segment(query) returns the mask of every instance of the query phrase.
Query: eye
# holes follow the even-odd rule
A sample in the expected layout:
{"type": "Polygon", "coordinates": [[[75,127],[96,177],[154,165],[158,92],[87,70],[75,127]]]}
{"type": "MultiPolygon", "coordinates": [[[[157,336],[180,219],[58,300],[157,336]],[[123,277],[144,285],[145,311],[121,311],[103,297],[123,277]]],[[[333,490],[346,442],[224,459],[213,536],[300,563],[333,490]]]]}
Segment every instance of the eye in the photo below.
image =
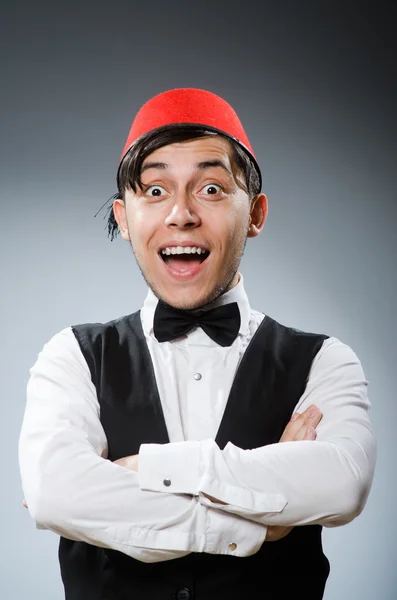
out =
{"type": "Polygon", "coordinates": [[[165,189],[162,187],[158,185],[153,185],[146,188],[145,193],[145,194],[150,196],[151,197],[159,197],[167,193],[165,189]]]}
{"type": "Polygon", "coordinates": [[[220,192],[221,192],[223,188],[218,184],[211,183],[204,186],[200,191],[205,193],[208,195],[215,195],[220,192]]]}

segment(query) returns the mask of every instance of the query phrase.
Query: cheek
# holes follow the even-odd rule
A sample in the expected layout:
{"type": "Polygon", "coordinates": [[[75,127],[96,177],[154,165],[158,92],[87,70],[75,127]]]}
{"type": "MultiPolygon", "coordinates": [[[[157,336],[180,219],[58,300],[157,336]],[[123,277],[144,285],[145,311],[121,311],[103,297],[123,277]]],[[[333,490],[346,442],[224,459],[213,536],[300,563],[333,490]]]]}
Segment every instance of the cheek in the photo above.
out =
{"type": "Polygon", "coordinates": [[[245,222],[241,216],[241,219],[237,219],[230,215],[224,215],[223,219],[218,221],[218,228],[216,223],[212,223],[209,239],[217,240],[215,246],[218,250],[217,257],[217,262],[222,262],[226,269],[231,258],[241,254],[241,249],[244,244],[246,237],[246,231],[245,222]]]}
{"type": "Polygon", "coordinates": [[[141,211],[137,211],[129,215],[128,223],[131,241],[134,251],[138,255],[143,255],[153,234],[150,220],[144,217],[141,211]]]}
{"type": "Polygon", "coordinates": [[[148,264],[157,259],[157,248],[160,244],[159,239],[159,230],[161,229],[161,225],[153,214],[149,214],[145,211],[137,211],[132,215],[130,216],[129,227],[132,248],[136,257],[142,265],[148,264]]]}
{"type": "Polygon", "coordinates": [[[239,207],[239,210],[231,212],[225,215],[224,222],[226,230],[226,237],[233,246],[237,246],[241,244],[241,240],[245,239],[247,231],[249,217],[248,212],[245,207],[239,207]]]}

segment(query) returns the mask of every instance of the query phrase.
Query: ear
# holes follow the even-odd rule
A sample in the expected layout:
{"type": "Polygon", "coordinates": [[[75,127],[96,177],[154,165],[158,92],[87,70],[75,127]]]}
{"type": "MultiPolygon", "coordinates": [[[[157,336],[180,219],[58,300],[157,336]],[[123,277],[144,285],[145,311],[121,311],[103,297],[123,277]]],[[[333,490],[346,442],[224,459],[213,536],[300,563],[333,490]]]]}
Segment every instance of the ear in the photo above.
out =
{"type": "Polygon", "coordinates": [[[267,217],[268,211],[268,203],[267,198],[265,194],[261,193],[253,198],[251,202],[250,217],[250,223],[247,237],[256,237],[261,231],[265,223],[267,217]]]}
{"type": "Polygon", "coordinates": [[[123,239],[129,241],[130,239],[127,220],[126,211],[125,201],[118,198],[113,201],[113,209],[114,217],[119,227],[121,235],[123,239]]]}

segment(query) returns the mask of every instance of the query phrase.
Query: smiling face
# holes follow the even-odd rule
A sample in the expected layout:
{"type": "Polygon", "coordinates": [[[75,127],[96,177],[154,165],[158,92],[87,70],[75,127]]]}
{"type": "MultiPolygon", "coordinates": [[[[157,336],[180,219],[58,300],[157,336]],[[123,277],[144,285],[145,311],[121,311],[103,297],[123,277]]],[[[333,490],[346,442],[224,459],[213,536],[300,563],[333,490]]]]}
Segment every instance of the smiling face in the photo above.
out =
{"type": "Polygon", "coordinates": [[[267,202],[265,194],[260,194],[251,201],[246,191],[244,179],[234,163],[231,143],[221,136],[215,135],[170,144],[153,151],[143,162],[141,172],[142,190],[138,185],[136,193],[130,189],[125,190],[125,200],[115,200],[113,205],[114,215],[123,238],[130,241],[139,267],[147,283],[157,297],[176,308],[189,309],[197,308],[214,300],[238,282],[238,269],[247,238],[257,235],[263,227],[267,213],[267,202]]]}

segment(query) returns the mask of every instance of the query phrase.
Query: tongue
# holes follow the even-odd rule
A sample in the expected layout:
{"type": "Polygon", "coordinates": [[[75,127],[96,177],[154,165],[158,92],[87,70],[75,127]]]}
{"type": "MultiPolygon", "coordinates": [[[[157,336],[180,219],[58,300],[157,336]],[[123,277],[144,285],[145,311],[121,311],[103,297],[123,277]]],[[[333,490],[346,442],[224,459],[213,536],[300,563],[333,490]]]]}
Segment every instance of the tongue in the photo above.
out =
{"type": "Polygon", "coordinates": [[[188,270],[201,264],[202,260],[191,255],[177,256],[167,257],[167,262],[168,266],[177,271],[183,272],[188,270]]]}

